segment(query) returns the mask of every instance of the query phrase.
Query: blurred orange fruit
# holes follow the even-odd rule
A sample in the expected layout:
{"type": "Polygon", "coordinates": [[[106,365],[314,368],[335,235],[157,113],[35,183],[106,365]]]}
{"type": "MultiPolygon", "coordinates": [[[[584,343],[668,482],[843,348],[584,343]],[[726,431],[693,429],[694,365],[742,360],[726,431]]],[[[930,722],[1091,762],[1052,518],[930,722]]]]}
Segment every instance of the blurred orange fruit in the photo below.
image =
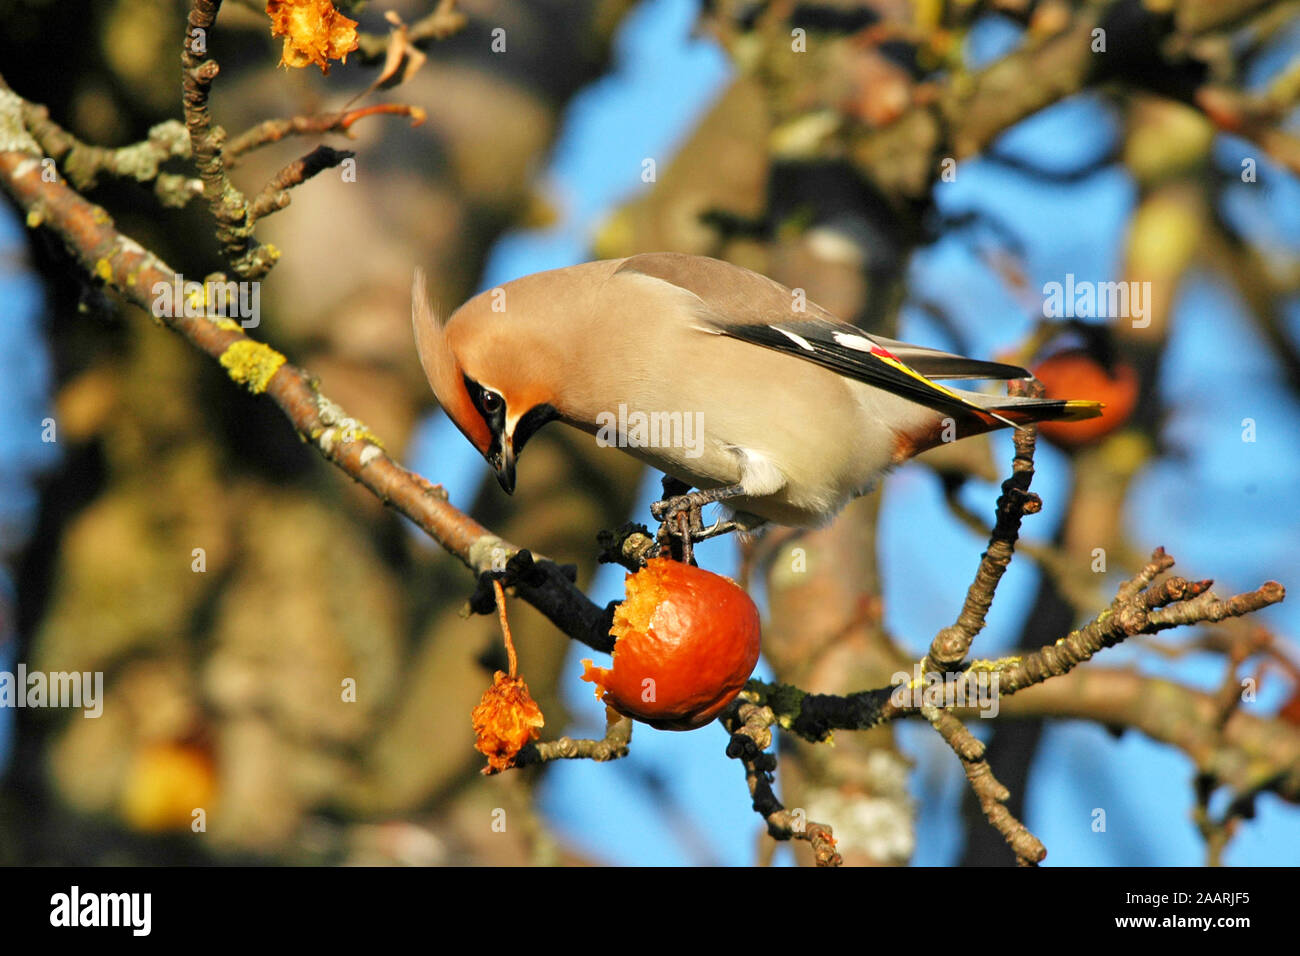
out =
{"type": "Polygon", "coordinates": [[[1132,366],[1118,361],[1109,371],[1084,349],[1070,349],[1050,356],[1035,367],[1032,372],[1044,385],[1046,398],[1102,401],[1104,407],[1100,417],[1074,422],[1047,422],[1038,424],[1039,434],[1057,446],[1069,450],[1094,442],[1120,428],[1127,422],[1137,404],[1139,385],[1137,373],[1132,366]]]}
{"type": "Polygon", "coordinates": [[[1291,724],[1300,726],[1300,687],[1283,706],[1278,713],[1279,718],[1291,724]]]}
{"type": "Polygon", "coordinates": [[[194,809],[210,810],[216,790],[215,769],[210,754],[203,748],[188,744],[166,742],[148,745],[139,750],[133,758],[122,799],[122,813],[127,822],[138,831],[155,832],[188,828],[194,819],[194,809]]]}

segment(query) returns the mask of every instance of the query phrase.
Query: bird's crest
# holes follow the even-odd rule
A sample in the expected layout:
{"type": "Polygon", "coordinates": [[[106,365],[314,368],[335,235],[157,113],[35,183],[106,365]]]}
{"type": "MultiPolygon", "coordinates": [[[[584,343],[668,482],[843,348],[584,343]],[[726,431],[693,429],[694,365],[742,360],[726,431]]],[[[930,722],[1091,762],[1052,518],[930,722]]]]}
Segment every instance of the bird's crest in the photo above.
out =
{"type": "Polygon", "coordinates": [[[426,376],[443,410],[475,447],[485,453],[492,441],[492,435],[473,404],[464,381],[464,370],[458,362],[448,339],[446,323],[431,306],[428,296],[426,279],[423,270],[417,269],[414,274],[412,290],[412,321],[419,357],[426,376]]]}

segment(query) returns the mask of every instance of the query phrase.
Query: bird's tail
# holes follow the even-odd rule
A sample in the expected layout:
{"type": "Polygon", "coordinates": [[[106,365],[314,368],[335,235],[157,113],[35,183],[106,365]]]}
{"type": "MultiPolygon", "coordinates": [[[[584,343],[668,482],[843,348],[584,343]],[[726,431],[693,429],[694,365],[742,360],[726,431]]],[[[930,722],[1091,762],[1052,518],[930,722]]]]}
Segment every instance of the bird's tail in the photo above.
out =
{"type": "Polygon", "coordinates": [[[949,390],[950,395],[966,407],[961,413],[932,412],[914,428],[902,431],[893,450],[893,461],[900,462],[943,443],[984,433],[1007,426],[1016,428],[1045,421],[1080,421],[1102,415],[1103,403],[1087,400],[1044,399],[1020,396],[996,396],[961,390],[949,390]]]}
{"type": "Polygon", "coordinates": [[[1068,400],[1035,398],[1016,396],[992,396],[966,392],[962,397],[967,397],[985,412],[1003,424],[1016,427],[1039,422],[1051,421],[1074,422],[1098,417],[1103,414],[1104,403],[1088,400],[1068,400]]]}

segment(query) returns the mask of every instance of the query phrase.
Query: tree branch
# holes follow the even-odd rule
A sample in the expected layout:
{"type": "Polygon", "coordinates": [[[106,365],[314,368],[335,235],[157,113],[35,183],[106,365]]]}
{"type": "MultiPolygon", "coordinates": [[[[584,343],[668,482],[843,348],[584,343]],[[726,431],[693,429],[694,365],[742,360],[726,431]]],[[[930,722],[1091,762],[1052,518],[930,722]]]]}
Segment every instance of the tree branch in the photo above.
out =
{"type": "Polygon", "coordinates": [[[202,181],[181,175],[161,172],[160,165],[170,158],[188,159],[191,154],[190,139],[185,126],[176,120],[167,120],[152,127],[147,138],[139,143],[114,149],[89,145],[79,140],[52,120],[45,106],[24,101],[22,105],[23,120],[28,130],[48,156],[55,160],[78,191],[95,188],[103,175],[134,180],[141,183],[154,183],[155,194],[166,207],[180,208],[202,192],[202,181]]]}
{"type": "Polygon", "coordinates": [[[382,114],[408,116],[416,127],[427,118],[422,108],[406,104],[384,103],[316,115],[266,120],[254,126],[230,140],[222,151],[228,169],[234,167],[242,155],[258,148],[280,141],[288,136],[314,135],[335,132],[351,134],[351,127],[362,118],[382,114]]]}
{"type": "Polygon", "coordinates": [[[189,131],[193,158],[203,184],[203,194],[217,223],[217,237],[232,268],[242,278],[255,280],[267,275],[280,256],[277,248],[260,244],[253,235],[248,206],[244,196],[229,178],[223,155],[226,131],[211,121],[208,102],[211,86],[221,69],[215,60],[202,58],[195,50],[194,36],[205,36],[212,31],[222,0],[192,0],[182,52],[183,98],[186,127],[189,131]]]}
{"type": "Polygon", "coordinates": [[[289,164],[276,174],[248,207],[248,222],[250,226],[259,219],[288,206],[291,200],[289,190],[325,170],[339,165],[347,159],[356,157],[353,151],[339,151],[322,144],[305,156],[289,164]]]}
{"type": "MultiPolygon", "coordinates": [[[[178,276],[166,263],[117,230],[106,211],[84,199],[64,181],[43,179],[40,147],[21,124],[21,101],[0,78],[0,184],[26,213],[29,226],[45,225],[61,238],[83,268],[221,364],[231,378],[254,393],[265,393],[284,413],[300,436],[317,448],[326,459],[373,492],[381,501],[410,519],[478,575],[487,572],[521,551],[448,503],[445,491],[390,459],[376,435],[323,394],[307,372],[287,362],[282,354],[248,337],[236,321],[203,315],[157,314],[155,286],[171,286],[178,276]]],[[[529,554],[523,570],[512,582],[515,592],[555,623],[560,630],[598,650],[610,650],[609,613],[590,601],[564,569],[549,560],[534,560],[529,554]]]]}
{"type": "Polygon", "coordinates": [[[1043,845],[1004,805],[1011,793],[996,778],[985,757],[985,746],[950,711],[936,707],[922,707],[922,714],[959,757],[969,783],[991,825],[1000,832],[1014,853],[1020,865],[1035,866],[1045,858],[1047,851],[1043,845]]]}
{"type": "MultiPolygon", "coordinates": [[[[969,699],[976,699],[975,683],[982,674],[997,674],[999,700],[1073,670],[1101,650],[1138,634],[1152,634],[1171,627],[1221,620],[1250,613],[1284,600],[1285,588],[1271,580],[1255,590],[1222,601],[1207,591],[1212,581],[1191,582],[1175,576],[1152,586],[1153,579],[1174,562],[1163,550],[1158,548],[1147,565],[1121,587],[1110,606],[1086,625],[1033,653],[996,660],[972,661],[959,675],[969,699]]],[[[908,701],[910,685],[871,689],[843,696],[810,694],[793,687],[750,681],[745,692],[752,701],[772,706],[780,725],[813,742],[823,740],[836,729],[862,730],[921,712],[922,704],[908,701]]],[[[924,674],[924,660],[915,666],[924,674]]]]}
{"type": "MultiPolygon", "coordinates": [[[[406,28],[408,42],[417,47],[423,47],[433,40],[442,40],[460,31],[468,22],[467,17],[456,9],[456,0],[439,0],[435,9],[406,28]]],[[[359,45],[357,51],[361,64],[371,64],[385,60],[390,42],[389,36],[358,32],[359,45]]]]}

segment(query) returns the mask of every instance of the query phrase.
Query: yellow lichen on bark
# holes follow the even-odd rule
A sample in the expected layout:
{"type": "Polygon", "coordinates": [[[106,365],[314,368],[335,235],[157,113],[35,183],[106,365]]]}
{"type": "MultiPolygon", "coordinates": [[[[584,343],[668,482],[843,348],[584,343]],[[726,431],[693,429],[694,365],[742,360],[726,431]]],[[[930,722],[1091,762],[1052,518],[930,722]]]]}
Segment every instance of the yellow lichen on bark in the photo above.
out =
{"type": "Polygon", "coordinates": [[[274,375],[286,360],[282,354],[264,344],[245,339],[231,344],[220,356],[220,363],[227,371],[231,379],[242,384],[251,392],[255,394],[263,392],[274,375]]]}

